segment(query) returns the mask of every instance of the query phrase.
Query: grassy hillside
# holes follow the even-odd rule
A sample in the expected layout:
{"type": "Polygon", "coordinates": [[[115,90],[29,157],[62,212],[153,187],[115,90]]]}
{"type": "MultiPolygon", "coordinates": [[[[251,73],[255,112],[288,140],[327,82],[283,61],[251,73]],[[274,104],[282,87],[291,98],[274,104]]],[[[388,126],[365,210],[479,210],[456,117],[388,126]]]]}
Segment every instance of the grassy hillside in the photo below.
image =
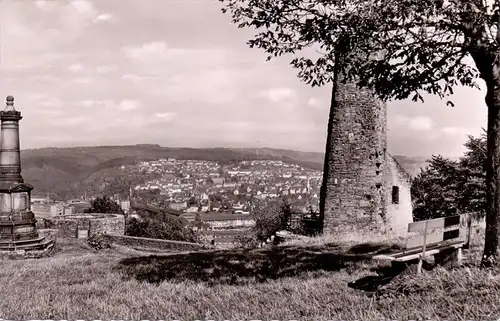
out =
{"type": "MultiPolygon", "coordinates": [[[[105,176],[112,170],[122,165],[133,164],[140,160],[151,160],[172,157],[178,159],[190,159],[218,161],[225,164],[235,161],[258,159],[275,159],[290,163],[298,164],[306,168],[322,170],[323,166],[323,153],[318,153],[266,148],[250,149],[208,148],[203,149],[185,148],[170,148],[157,145],[134,145],[130,146],[106,146],[63,148],[48,148],[25,150],[21,152],[23,175],[26,181],[34,185],[37,193],[45,193],[50,192],[64,197],[69,196],[74,196],[72,190],[86,188],[81,184],[87,184],[96,177],[105,176]]],[[[424,160],[398,156],[394,156],[410,174],[415,174],[423,164],[424,160]]]]}
{"type": "Polygon", "coordinates": [[[2,262],[0,273],[0,316],[10,320],[33,319],[46,320],[92,319],[139,320],[307,320],[428,320],[441,319],[456,320],[489,319],[500,316],[500,270],[480,270],[476,265],[479,261],[481,245],[476,239],[471,253],[466,253],[466,265],[456,270],[435,269],[418,276],[404,273],[393,278],[381,278],[383,267],[353,254],[353,248],[331,245],[297,245],[247,251],[221,251],[163,256],[146,256],[142,253],[121,247],[116,247],[98,252],[91,250],[80,240],[68,240],[58,239],[59,251],[51,258],[2,262]],[[347,286],[352,282],[370,278],[374,280],[378,278],[379,290],[364,291],[347,286]]]}

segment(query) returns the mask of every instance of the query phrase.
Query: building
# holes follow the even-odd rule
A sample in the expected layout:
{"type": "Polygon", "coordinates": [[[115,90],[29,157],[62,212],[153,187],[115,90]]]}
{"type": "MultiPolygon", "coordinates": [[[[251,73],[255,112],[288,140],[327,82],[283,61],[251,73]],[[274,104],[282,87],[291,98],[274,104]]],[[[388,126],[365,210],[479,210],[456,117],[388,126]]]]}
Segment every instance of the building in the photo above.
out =
{"type": "Polygon", "coordinates": [[[325,159],[328,165],[326,182],[323,187],[326,192],[326,196],[320,207],[323,220],[323,230],[325,234],[340,235],[361,233],[366,235],[371,233],[393,235],[402,235],[406,233],[408,223],[412,222],[412,208],[410,194],[410,177],[391,155],[387,152],[387,105],[381,102],[368,90],[359,88],[352,84],[338,85],[336,96],[337,105],[334,111],[330,132],[330,150],[325,159]]]}
{"type": "Polygon", "coordinates": [[[186,208],[187,208],[187,202],[185,201],[181,202],[173,202],[169,204],[169,207],[172,209],[180,211],[186,208]]]}
{"type": "Polygon", "coordinates": [[[121,205],[120,206],[122,210],[126,213],[128,213],[130,209],[130,201],[128,200],[126,201],[121,201],[121,205]]]}
{"type": "Polygon", "coordinates": [[[85,211],[91,208],[91,204],[90,202],[82,201],[75,201],[63,206],[63,211],[64,215],[68,215],[80,213],[85,213],[85,211]]]}
{"type": "Polygon", "coordinates": [[[45,239],[45,237],[39,235],[36,225],[35,215],[31,210],[31,193],[34,188],[32,185],[25,183],[21,173],[21,167],[19,133],[19,122],[22,118],[21,113],[14,109],[14,98],[8,95],[5,110],[0,112],[1,129],[0,144],[0,251],[6,251],[13,252],[17,255],[24,256],[28,251],[31,257],[43,256],[53,248],[54,240],[45,239]]]}
{"type": "Polygon", "coordinates": [[[39,203],[35,203],[31,205],[31,209],[32,211],[38,219],[49,218],[53,216],[52,213],[50,204],[39,203]]]}
{"type": "Polygon", "coordinates": [[[251,227],[255,225],[255,220],[252,215],[245,214],[241,215],[237,214],[226,213],[216,212],[211,212],[207,213],[199,213],[202,222],[207,224],[211,229],[230,228],[246,228],[251,227]]]}
{"type": "Polygon", "coordinates": [[[43,196],[41,195],[32,195],[30,200],[32,204],[35,203],[46,203],[50,201],[48,195],[43,196]]]}

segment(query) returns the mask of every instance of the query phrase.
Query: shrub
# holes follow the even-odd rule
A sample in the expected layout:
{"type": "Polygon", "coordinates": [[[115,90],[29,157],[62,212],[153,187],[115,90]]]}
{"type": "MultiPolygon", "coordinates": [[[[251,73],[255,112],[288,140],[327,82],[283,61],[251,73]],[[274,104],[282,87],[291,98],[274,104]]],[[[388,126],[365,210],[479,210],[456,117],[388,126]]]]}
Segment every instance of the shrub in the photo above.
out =
{"type": "Polygon", "coordinates": [[[253,229],[254,234],[257,241],[263,242],[279,231],[287,229],[291,214],[290,204],[284,200],[268,202],[258,201],[254,203],[254,215],[256,223],[253,229]]]}
{"type": "Polygon", "coordinates": [[[179,241],[193,242],[199,243],[199,238],[195,232],[188,226],[187,222],[181,218],[171,215],[165,215],[163,221],[147,218],[143,220],[138,220],[134,218],[128,221],[125,234],[131,236],[179,241]]]}
{"type": "Polygon", "coordinates": [[[87,239],[87,244],[91,247],[96,250],[100,250],[108,248],[110,248],[110,244],[105,240],[102,234],[91,234],[87,239]]]}

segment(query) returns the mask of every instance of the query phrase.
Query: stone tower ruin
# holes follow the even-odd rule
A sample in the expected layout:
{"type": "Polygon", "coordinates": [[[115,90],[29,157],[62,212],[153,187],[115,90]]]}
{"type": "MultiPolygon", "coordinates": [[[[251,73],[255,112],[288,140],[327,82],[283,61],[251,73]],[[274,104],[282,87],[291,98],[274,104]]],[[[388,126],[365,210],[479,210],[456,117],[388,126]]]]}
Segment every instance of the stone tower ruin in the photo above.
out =
{"type": "Polygon", "coordinates": [[[369,90],[359,88],[353,84],[338,84],[336,93],[337,107],[333,112],[333,124],[329,143],[330,153],[324,157],[327,164],[327,180],[323,182],[326,196],[322,205],[323,233],[337,236],[359,234],[369,235],[376,234],[385,234],[400,235],[405,234],[408,223],[412,222],[412,208],[410,194],[410,177],[391,155],[387,151],[387,109],[386,104],[377,99],[369,90]]]}

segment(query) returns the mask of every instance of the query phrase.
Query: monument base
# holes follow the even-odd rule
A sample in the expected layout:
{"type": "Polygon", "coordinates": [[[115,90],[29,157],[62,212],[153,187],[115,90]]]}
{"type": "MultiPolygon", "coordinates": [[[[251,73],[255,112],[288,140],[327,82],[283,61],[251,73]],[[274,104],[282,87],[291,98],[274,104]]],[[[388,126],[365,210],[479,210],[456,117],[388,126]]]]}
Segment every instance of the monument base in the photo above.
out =
{"type": "Polygon", "coordinates": [[[31,240],[11,242],[0,242],[0,260],[5,259],[18,259],[37,258],[41,258],[50,256],[53,254],[55,246],[55,239],[47,239],[44,237],[39,237],[39,238],[31,240]]]}

